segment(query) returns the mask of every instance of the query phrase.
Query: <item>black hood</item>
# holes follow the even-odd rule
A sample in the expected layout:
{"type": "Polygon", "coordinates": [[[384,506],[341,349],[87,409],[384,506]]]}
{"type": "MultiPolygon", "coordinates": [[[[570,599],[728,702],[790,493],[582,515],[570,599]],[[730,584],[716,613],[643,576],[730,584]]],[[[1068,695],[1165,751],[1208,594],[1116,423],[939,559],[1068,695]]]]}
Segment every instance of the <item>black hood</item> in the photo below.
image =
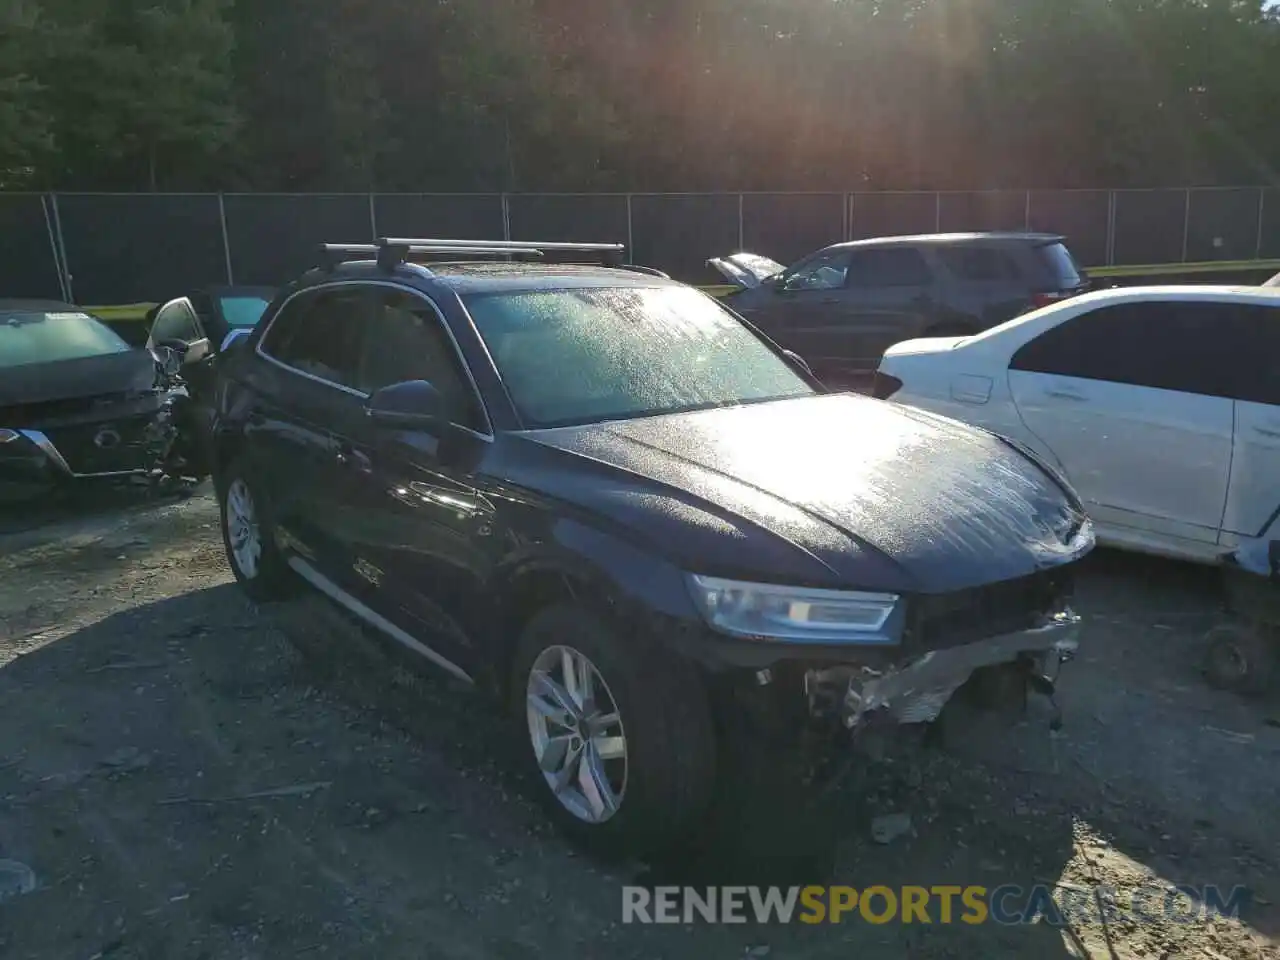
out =
{"type": "Polygon", "coordinates": [[[867,398],[835,395],[528,433],[524,436],[545,448],[594,462],[589,483],[569,479],[584,472],[582,459],[573,470],[537,469],[530,477],[549,494],[577,501],[658,540],[700,543],[695,555],[675,556],[680,563],[707,563],[702,572],[748,577],[795,576],[798,569],[808,581],[898,592],[943,592],[1019,577],[1074,559],[1092,544],[1092,534],[1077,499],[1041,466],[995,435],[932,415],[867,398]]]}
{"type": "Polygon", "coordinates": [[[60,400],[71,400],[102,395],[144,391],[155,386],[157,372],[154,358],[147,350],[140,350],[45,363],[38,363],[0,369],[0,407],[41,403],[60,400]]]}

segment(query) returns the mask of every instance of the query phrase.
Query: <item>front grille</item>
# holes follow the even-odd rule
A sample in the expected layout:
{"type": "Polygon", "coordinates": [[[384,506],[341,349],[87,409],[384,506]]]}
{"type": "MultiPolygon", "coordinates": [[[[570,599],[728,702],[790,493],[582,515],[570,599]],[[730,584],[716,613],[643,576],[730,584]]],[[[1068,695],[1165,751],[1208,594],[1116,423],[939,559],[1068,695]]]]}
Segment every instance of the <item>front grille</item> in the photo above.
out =
{"type": "Polygon", "coordinates": [[[84,416],[92,416],[95,410],[127,401],[131,395],[125,391],[85,397],[16,404],[0,407],[0,424],[13,428],[31,427],[39,429],[41,425],[52,420],[77,418],[84,416]]]}
{"type": "Polygon", "coordinates": [[[45,434],[67,463],[73,473],[82,474],[108,473],[130,471],[151,466],[150,448],[153,444],[151,426],[155,419],[154,413],[105,422],[46,428],[45,434]],[[105,431],[113,431],[120,439],[112,445],[100,446],[94,441],[105,431]]]}
{"type": "Polygon", "coordinates": [[[1023,577],[945,594],[917,595],[908,598],[908,630],[903,644],[915,650],[938,649],[965,644],[980,639],[1031,628],[1039,624],[1046,616],[1062,609],[1072,592],[1074,575],[1072,569],[1060,567],[1023,577]]]}

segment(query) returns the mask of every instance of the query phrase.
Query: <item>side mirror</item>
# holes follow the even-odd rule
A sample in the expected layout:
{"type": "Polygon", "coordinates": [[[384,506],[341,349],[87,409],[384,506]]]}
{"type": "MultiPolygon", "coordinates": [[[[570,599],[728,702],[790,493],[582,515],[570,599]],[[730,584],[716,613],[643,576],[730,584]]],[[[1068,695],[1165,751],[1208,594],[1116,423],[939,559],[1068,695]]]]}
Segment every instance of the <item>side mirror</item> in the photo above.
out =
{"type": "Polygon", "coordinates": [[[444,418],[444,404],[442,394],[430,383],[422,379],[393,384],[377,390],[370,398],[366,407],[366,413],[376,424],[399,429],[420,429],[438,426],[444,418]]]}
{"type": "Polygon", "coordinates": [[[811,377],[814,377],[812,370],[804,359],[800,355],[789,349],[785,349],[781,352],[793,366],[798,368],[811,377]]]}

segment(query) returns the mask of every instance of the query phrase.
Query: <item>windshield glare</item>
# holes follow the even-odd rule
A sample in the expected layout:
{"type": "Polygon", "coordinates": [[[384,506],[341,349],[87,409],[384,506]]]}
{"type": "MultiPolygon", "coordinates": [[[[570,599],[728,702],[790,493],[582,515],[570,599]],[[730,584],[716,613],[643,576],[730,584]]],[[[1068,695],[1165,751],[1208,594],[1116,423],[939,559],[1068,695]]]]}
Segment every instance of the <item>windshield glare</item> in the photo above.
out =
{"type": "Polygon", "coordinates": [[[802,377],[715,300],[696,290],[676,287],[590,288],[464,296],[464,301],[493,358],[522,420],[530,427],[546,427],[634,417],[808,395],[816,392],[802,377]]]}
{"type": "Polygon", "coordinates": [[[229,327],[236,329],[254,328],[270,303],[265,298],[250,296],[230,296],[219,298],[222,313],[229,327]]]}
{"type": "Polygon", "coordinates": [[[132,349],[127,343],[106,325],[86,314],[77,312],[0,311],[0,368],[11,368],[31,364],[70,360],[126,352],[132,349]]]}

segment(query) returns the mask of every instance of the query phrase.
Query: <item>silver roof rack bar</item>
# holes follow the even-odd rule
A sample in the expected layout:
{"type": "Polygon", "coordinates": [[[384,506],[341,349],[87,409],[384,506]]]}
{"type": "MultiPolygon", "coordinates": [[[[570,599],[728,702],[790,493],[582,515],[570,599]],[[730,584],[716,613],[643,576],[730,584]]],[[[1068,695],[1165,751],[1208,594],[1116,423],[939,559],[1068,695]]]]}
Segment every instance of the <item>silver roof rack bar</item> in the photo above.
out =
{"type": "Polygon", "coordinates": [[[328,269],[354,256],[366,256],[377,261],[381,269],[391,271],[414,256],[429,255],[500,256],[541,258],[547,253],[590,254],[592,259],[608,266],[622,266],[626,248],[621,243],[587,243],[465,240],[441,238],[406,238],[382,237],[371,243],[322,243],[322,261],[328,269]]]}
{"type": "Polygon", "coordinates": [[[416,253],[419,248],[443,245],[469,249],[492,249],[507,252],[542,252],[624,253],[626,247],[620,243],[591,243],[524,241],[500,241],[443,239],[399,238],[384,237],[378,240],[378,244],[408,247],[416,253]]]}
{"type": "Polygon", "coordinates": [[[399,247],[415,253],[434,253],[503,254],[521,253],[538,254],[542,249],[533,247],[515,249],[489,244],[464,244],[448,241],[432,242],[428,244],[409,244],[393,241],[385,244],[357,243],[326,243],[321,246],[325,252],[339,254],[346,253],[375,255],[389,247],[399,247]]]}
{"type": "Polygon", "coordinates": [[[488,244],[446,241],[434,241],[427,243],[408,243],[380,241],[376,243],[325,243],[321,245],[322,261],[327,268],[356,256],[376,260],[383,269],[391,269],[398,264],[405,262],[411,254],[429,254],[473,256],[510,256],[518,254],[528,257],[542,257],[542,251],[535,248],[522,248],[518,250],[488,244]]]}

